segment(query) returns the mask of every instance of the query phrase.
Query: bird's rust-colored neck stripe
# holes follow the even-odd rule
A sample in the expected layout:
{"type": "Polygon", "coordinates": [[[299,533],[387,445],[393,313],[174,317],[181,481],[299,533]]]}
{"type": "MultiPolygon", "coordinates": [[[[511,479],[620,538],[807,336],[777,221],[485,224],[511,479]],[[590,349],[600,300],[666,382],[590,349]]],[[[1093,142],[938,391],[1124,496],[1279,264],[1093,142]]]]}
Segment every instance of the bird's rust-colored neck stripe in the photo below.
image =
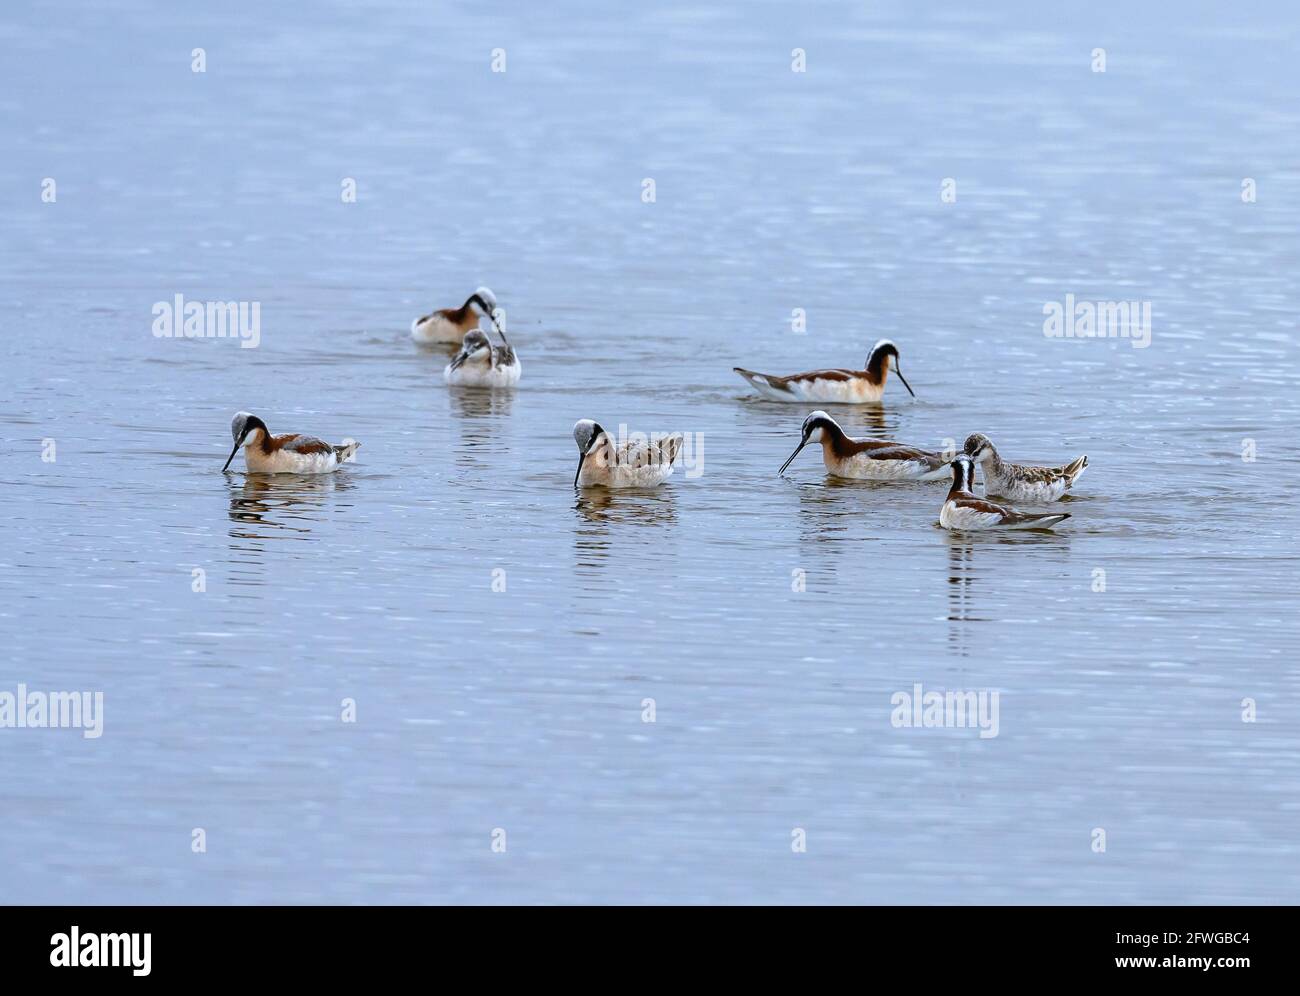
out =
{"type": "Polygon", "coordinates": [[[872,384],[883,386],[887,379],[889,355],[883,351],[875,352],[870,358],[865,373],[867,378],[872,384]]]}

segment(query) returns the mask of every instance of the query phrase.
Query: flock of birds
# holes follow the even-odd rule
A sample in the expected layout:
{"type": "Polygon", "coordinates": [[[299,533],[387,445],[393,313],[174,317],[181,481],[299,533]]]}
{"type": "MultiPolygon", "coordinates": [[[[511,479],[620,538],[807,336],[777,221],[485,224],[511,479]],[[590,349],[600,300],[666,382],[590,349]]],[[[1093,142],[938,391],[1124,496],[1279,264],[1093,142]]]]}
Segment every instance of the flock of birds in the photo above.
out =
{"type": "MultiPolygon", "coordinates": [[[[819,409],[804,418],[800,444],[777,472],[781,475],[809,443],[821,443],[825,468],[837,477],[883,481],[933,481],[951,478],[951,486],[940,512],[939,523],[950,530],[1049,529],[1070,516],[1062,512],[1026,512],[991,499],[990,495],[1041,506],[1057,501],[1073,486],[1089,463],[1084,455],[1060,467],[1025,466],[1004,461],[987,435],[970,434],[957,458],[888,440],[850,437],[830,415],[819,409]],[[986,497],[975,494],[975,465],[983,470],[986,497]]],[[[412,339],[421,344],[459,344],[459,350],[443,372],[450,385],[491,389],[510,388],[518,383],[523,367],[506,337],[496,297],[487,287],[479,287],[460,307],[441,309],[416,319],[411,326],[412,339]],[[496,345],[478,323],[488,317],[502,342],[496,345]]],[[[579,455],[574,487],[641,488],[655,486],[670,476],[684,441],[680,433],[617,440],[594,420],[581,419],[572,428],[579,455]]],[[[898,347],[883,339],[871,350],[863,370],[829,369],[779,376],[734,368],[764,398],[779,402],[856,404],[873,403],[881,400],[891,368],[911,395],[916,396],[898,368],[898,347]]],[[[258,416],[242,411],[235,414],[231,428],[234,444],[223,473],[243,447],[248,472],[258,474],[328,474],[354,459],[359,443],[349,438],[336,445],[302,434],[273,435],[258,416]]]]}

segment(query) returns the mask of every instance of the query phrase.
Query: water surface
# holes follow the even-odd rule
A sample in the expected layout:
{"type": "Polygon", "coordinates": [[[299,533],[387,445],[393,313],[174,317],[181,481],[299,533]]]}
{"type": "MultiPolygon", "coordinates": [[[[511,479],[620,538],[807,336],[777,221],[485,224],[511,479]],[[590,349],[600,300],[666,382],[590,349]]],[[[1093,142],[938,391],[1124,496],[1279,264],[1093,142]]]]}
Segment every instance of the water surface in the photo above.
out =
{"type": "Polygon", "coordinates": [[[1300,212],[1295,9],[1281,2],[1228,12],[1115,3],[966,10],[898,3],[444,4],[229,4],[201,8],[140,1],[104,8],[72,3],[9,11],[1,31],[2,401],[1,689],[102,690],[105,732],[0,729],[0,899],[9,902],[1295,902],[1300,884],[1294,429],[1300,416],[1296,331],[1300,212]],[[882,407],[836,411],[846,428],[934,448],[983,430],[1015,460],[1092,461],[1057,533],[966,538],[937,528],[943,488],[834,481],[810,449],[778,478],[807,408],[759,402],[730,370],[856,365],[880,336],[896,340],[916,401],[894,383],[882,407]],[[405,331],[414,314],[461,301],[480,282],[497,291],[525,372],[513,396],[448,390],[440,379],[446,354],[413,347],[405,331]],[[702,434],[705,472],[644,494],[573,494],[573,421],[702,434]],[[221,475],[236,409],[258,412],[273,428],[363,441],[357,464],[324,481],[221,475]],[[261,302],[261,343],[154,338],[150,308],[175,296],[261,302]],[[890,698],[914,687],[998,691],[1000,734],[892,727],[890,698]],[[1065,298],[1151,301],[1153,342],[1048,340],[1042,306],[1065,298]]]}

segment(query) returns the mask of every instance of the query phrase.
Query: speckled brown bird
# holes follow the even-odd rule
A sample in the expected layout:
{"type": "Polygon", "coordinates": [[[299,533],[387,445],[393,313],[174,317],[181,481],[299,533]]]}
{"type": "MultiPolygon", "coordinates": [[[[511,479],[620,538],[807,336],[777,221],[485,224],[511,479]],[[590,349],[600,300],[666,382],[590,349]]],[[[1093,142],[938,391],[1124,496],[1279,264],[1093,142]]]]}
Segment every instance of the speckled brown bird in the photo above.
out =
{"type": "Polygon", "coordinates": [[[974,464],[968,456],[960,455],[950,463],[953,482],[940,512],[940,524],[947,529],[961,531],[1003,529],[1049,529],[1070,517],[1068,513],[1051,513],[1043,514],[1027,513],[974,495],[974,464]]]}
{"type": "Polygon", "coordinates": [[[1003,461],[991,441],[983,433],[974,433],[966,439],[963,450],[965,455],[981,466],[984,476],[986,494],[1005,496],[1011,500],[1037,504],[1047,504],[1057,500],[1074,485],[1088,465],[1088,457],[1084,455],[1063,466],[1053,467],[1042,467],[1014,464],[1003,461]]]}

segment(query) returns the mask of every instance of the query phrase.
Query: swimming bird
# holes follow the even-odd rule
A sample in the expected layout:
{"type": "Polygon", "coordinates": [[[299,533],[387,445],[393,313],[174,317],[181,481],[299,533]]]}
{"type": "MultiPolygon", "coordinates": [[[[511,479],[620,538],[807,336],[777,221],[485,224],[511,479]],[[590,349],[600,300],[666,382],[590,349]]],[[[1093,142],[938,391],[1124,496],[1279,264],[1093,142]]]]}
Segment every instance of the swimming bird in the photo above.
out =
{"type": "Polygon", "coordinates": [[[964,445],[964,453],[983,468],[986,494],[1003,496],[1012,500],[1040,504],[1045,504],[1058,500],[1082,475],[1088,464],[1088,457],[1084,455],[1063,466],[1049,468],[1014,464],[1003,461],[991,441],[983,433],[974,433],[967,438],[964,445]]]}
{"type": "Polygon", "coordinates": [[[1034,514],[1022,512],[1009,506],[976,497],[973,493],[974,483],[974,462],[963,453],[951,462],[953,483],[940,512],[940,525],[951,530],[1028,529],[1049,529],[1069,517],[1069,513],[1034,514]]]}
{"type": "Polygon", "coordinates": [[[581,455],[574,480],[574,487],[601,486],[613,488],[648,487],[656,486],[672,474],[673,466],[684,442],[682,433],[644,435],[637,433],[620,444],[597,423],[589,419],[582,419],[575,423],[572,433],[581,455]]]}
{"type": "Polygon", "coordinates": [[[473,329],[465,335],[461,349],[444,370],[444,378],[449,385],[494,388],[512,387],[519,381],[522,367],[517,356],[502,333],[503,346],[492,345],[488,335],[480,329],[473,329]]]}
{"type": "Polygon", "coordinates": [[[890,367],[888,361],[891,356],[894,361],[893,370],[913,397],[914,393],[898,368],[898,349],[892,341],[882,338],[870,351],[863,370],[825,369],[784,376],[767,375],[737,367],[733,369],[766,399],[787,402],[815,402],[857,404],[878,402],[882,397],[890,367]]]}
{"type": "Polygon", "coordinates": [[[232,421],[231,430],[234,446],[222,470],[226,471],[239,449],[245,447],[246,468],[249,473],[272,474],[282,473],[310,475],[332,473],[343,463],[352,461],[360,443],[347,438],[339,445],[330,444],[314,437],[297,434],[271,435],[263,421],[253,414],[241,411],[236,413],[232,421]]]}
{"type": "Polygon", "coordinates": [[[488,287],[479,287],[460,307],[438,310],[414,320],[411,326],[412,338],[421,343],[461,343],[467,332],[478,327],[480,315],[490,318],[496,328],[501,329],[497,316],[498,304],[494,293],[488,287]]]}
{"type": "Polygon", "coordinates": [[[824,461],[827,471],[836,476],[856,479],[929,481],[948,477],[947,460],[940,454],[885,440],[851,438],[826,412],[818,410],[810,414],[803,422],[801,443],[782,466],[778,474],[782,474],[807,444],[818,442],[822,444],[824,461]]]}

